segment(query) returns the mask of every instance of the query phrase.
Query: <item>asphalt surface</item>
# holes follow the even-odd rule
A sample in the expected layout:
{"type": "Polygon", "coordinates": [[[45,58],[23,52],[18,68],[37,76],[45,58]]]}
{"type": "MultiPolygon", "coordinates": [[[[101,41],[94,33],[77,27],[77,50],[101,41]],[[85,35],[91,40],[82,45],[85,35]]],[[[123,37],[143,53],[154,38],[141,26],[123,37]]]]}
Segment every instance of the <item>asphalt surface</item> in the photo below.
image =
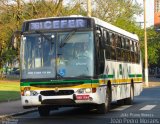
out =
{"type": "Polygon", "coordinates": [[[1,122],[5,124],[7,121],[7,124],[13,123],[16,124],[109,124],[107,123],[116,124],[114,123],[122,124],[126,123],[127,124],[155,124],[160,123],[160,111],[159,113],[160,107],[160,87],[155,87],[153,88],[148,88],[144,89],[140,96],[135,97],[134,104],[132,105],[121,105],[121,106],[116,103],[112,103],[112,107],[110,112],[104,115],[99,114],[94,110],[88,111],[82,108],[75,108],[71,107],[67,108],[61,108],[57,110],[51,112],[50,116],[46,117],[40,117],[37,111],[19,116],[4,118],[1,122]]]}

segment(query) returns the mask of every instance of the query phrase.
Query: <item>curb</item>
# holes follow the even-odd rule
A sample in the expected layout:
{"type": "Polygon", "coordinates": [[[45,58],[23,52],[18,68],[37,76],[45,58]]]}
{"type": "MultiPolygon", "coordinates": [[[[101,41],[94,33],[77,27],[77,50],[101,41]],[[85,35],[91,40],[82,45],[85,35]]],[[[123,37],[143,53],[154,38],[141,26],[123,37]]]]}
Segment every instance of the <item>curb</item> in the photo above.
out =
{"type": "Polygon", "coordinates": [[[22,112],[12,113],[13,114],[4,115],[0,116],[0,120],[7,118],[10,118],[14,116],[18,116],[26,114],[33,112],[36,112],[38,110],[36,109],[30,109],[32,110],[27,110],[22,112]]]}

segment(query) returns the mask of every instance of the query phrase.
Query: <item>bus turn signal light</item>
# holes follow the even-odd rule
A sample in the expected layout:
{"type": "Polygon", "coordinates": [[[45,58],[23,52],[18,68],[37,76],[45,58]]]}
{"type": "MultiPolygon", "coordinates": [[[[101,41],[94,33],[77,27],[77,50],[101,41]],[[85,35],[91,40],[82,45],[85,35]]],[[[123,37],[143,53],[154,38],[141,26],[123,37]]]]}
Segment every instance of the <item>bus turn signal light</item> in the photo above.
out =
{"type": "Polygon", "coordinates": [[[92,93],[95,93],[96,92],[96,88],[92,88],[92,93]]]}

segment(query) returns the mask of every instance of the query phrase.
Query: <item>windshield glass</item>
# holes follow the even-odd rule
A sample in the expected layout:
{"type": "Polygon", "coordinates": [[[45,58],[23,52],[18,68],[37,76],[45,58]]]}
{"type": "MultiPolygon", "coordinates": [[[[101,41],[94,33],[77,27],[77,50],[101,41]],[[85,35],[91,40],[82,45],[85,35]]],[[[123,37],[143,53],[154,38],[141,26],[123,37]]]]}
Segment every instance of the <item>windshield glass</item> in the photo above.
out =
{"type": "Polygon", "coordinates": [[[22,74],[22,78],[48,78],[55,77],[55,54],[54,49],[55,45],[54,43],[55,39],[55,35],[53,34],[45,34],[45,37],[40,34],[36,33],[38,34],[29,34],[23,37],[22,36],[21,53],[21,60],[22,74]]]}
{"type": "Polygon", "coordinates": [[[25,35],[22,37],[21,50],[21,62],[22,74],[21,72],[22,79],[28,79],[49,78],[55,78],[80,77],[84,77],[93,76],[93,69],[94,71],[93,64],[94,66],[93,55],[94,51],[93,46],[93,33],[90,31],[86,32],[82,32],[70,31],[70,32],[48,33],[36,32],[38,33],[25,35]]]}

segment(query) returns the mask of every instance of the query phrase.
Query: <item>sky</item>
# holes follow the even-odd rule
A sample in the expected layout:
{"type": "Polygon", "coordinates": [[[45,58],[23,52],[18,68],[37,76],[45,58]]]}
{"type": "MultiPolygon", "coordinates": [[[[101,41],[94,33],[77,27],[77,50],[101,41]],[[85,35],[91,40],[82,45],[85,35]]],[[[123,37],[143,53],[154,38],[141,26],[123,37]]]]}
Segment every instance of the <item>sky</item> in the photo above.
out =
{"type": "MultiPolygon", "coordinates": [[[[154,0],[146,0],[146,19],[147,25],[146,23],[147,27],[154,25],[154,0]]],[[[142,14],[140,17],[137,17],[137,22],[144,22],[144,18],[142,14]]],[[[138,3],[142,4],[142,8],[143,6],[143,0],[137,0],[138,3]]]]}

